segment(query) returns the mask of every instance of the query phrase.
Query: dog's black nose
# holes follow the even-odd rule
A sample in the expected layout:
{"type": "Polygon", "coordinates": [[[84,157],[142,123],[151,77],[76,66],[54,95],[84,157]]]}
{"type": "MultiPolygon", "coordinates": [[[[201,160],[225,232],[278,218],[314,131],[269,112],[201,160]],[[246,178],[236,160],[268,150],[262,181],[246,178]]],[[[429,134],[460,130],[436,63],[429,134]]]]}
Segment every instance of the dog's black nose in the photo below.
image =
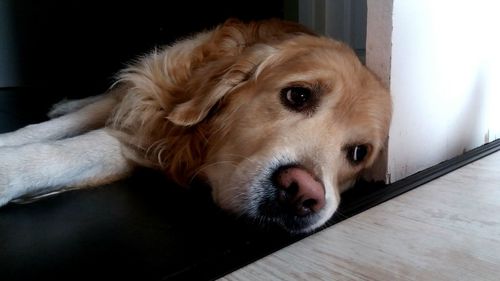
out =
{"type": "Polygon", "coordinates": [[[323,208],[325,204],[325,191],[322,183],[318,181],[306,170],[300,167],[291,166],[293,167],[284,167],[277,170],[273,176],[273,181],[278,190],[278,194],[277,199],[280,205],[293,214],[299,216],[305,216],[317,212],[323,208]]]}

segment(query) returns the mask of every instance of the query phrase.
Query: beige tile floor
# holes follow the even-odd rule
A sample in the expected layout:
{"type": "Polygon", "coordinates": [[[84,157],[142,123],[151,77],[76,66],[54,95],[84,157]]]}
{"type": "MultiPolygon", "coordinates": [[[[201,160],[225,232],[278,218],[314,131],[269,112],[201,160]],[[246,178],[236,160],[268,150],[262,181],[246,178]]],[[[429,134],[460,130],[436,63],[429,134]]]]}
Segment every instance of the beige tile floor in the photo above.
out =
{"type": "Polygon", "coordinates": [[[220,280],[475,280],[500,280],[500,152],[497,152],[382,204],[296,243],[226,276],[220,280]]]}

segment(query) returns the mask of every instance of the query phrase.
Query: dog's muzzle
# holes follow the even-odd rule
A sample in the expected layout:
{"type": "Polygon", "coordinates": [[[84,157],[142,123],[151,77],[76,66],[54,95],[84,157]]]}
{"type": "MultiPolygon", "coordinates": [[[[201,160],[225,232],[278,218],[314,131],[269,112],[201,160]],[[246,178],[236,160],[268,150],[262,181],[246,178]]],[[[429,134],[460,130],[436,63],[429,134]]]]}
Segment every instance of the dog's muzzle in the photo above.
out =
{"type": "Polygon", "coordinates": [[[325,190],[322,182],[313,176],[309,171],[298,165],[287,165],[276,168],[272,175],[270,181],[270,186],[267,186],[264,195],[260,202],[259,211],[260,215],[270,221],[278,224],[290,231],[295,232],[302,232],[316,222],[318,218],[318,213],[322,210],[326,203],[325,196],[325,190]]]}

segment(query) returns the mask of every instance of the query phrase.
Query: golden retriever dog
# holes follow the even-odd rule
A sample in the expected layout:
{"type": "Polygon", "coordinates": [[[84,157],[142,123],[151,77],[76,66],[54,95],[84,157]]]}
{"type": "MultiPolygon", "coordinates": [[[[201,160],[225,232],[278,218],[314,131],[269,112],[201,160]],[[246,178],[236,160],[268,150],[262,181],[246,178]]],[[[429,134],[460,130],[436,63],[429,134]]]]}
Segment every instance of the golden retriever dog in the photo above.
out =
{"type": "Polygon", "coordinates": [[[55,105],[49,115],[52,120],[0,135],[0,205],[27,195],[31,196],[73,188],[98,186],[126,177],[139,165],[161,170],[180,185],[189,185],[193,179],[200,179],[211,185],[213,201],[224,210],[261,222],[279,226],[292,233],[305,233],[313,230],[325,223],[337,209],[341,193],[355,182],[360,172],[374,163],[387,138],[391,115],[390,95],[375,75],[362,65],[353,51],[343,43],[316,35],[296,23],[274,20],[245,23],[235,20],[230,20],[212,30],[200,33],[142,57],[118,73],[116,81],[107,93],[81,100],[65,101],[55,105]]]}

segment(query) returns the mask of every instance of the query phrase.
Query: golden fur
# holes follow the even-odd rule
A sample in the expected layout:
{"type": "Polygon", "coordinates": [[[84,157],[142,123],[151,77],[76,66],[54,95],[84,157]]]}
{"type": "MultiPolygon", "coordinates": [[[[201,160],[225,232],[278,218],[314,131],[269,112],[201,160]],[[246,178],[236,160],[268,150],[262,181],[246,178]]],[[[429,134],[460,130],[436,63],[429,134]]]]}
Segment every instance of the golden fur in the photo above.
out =
{"type": "MultiPolygon", "coordinates": [[[[256,185],[255,178],[263,178],[272,165],[287,161],[298,162],[325,183],[326,198],[333,202],[323,216],[330,216],[338,204],[339,194],[353,183],[359,173],[374,162],[387,137],[391,115],[391,104],[389,94],[376,77],[361,64],[352,50],[340,42],[317,36],[298,24],[276,20],[247,23],[230,20],[217,28],[190,37],[143,57],[120,73],[113,91],[121,101],[110,118],[108,125],[126,146],[126,154],[137,163],[161,169],[180,184],[187,185],[194,177],[200,177],[212,184],[214,200],[223,208],[242,213],[255,213],[254,207],[240,207],[253,200],[251,186],[256,185]],[[309,116],[287,110],[279,101],[279,90],[289,85],[302,85],[318,89],[321,94],[318,110],[309,116]],[[345,147],[351,144],[368,144],[370,154],[361,165],[351,165],[345,158],[345,147]]],[[[322,218],[310,228],[321,225],[326,219],[322,218]]]]}
{"type": "MultiPolygon", "coordinates": [[[[207,139],[224,139],[230,130],[230,114],[236,114],[225,109],[227,116],[217,116],[216,121],[204,119],[211,109],[219,103],[228,95],[242,88],[243,83],[257,80],[257,67],[279,49],[292,53],[279,54],[283,57],[310,51],[309,47],[328,49],[334,47],[338,53],[343,73],[345,80],[357,76],[355,72],[365,72],[353,86],[364,86],[369,82],[380,88],[379,81],[369,81],[374,78],[359,62],[352,51],[346,46],[330,39],[308,36],[311,32],[298,24],[276,20],[253,22],[247,24],[234,20],[230,20],[212,31],[201,33],[160,50],[157,50],[120,72],[115,88],[122,88],[118,91],[125,96],[109,121],[109,127],[120,132],[121,140],[135,150],[134,159],[142,163],[162,168],[179,183],[187,184],[205,161],[207,149],[206,145],[215,145],[207,139]],[[293,41],[282,43],[289,37],[295,37],[293,41]]],[[[383,119],[374,123],[382,126],[377,133],[383,140],[387,133],[390,115],[379,113],[381,106],[368,104],[362,110],[374,111],[371,117],[383,119]]],[[[352,108],[352,103],[362,100],[362,96],[344,95],[339,107],[345,110],[337,115],[349,114],[358,117],[352,108]]],[[[307,62],[293,66],[307,68],[307,62]]],[[[384,104],[385,109],[390,112],[389,105],[384,104]]],[[[273,58],[276,63],[279,58],[273,58]]]]}
{"type": "Polygon", "coordinates": [[[59,193],[69,187],[96,186],[126,177],[137,164],[160,169],[181,185],[188,185],[196,177],[211,185],[213,201],[222,208],[260,222],[278,225],[291,232],[307,232],[324,224],[338,208],[341,193],[353,184],[361,171],[372,165],[386,142],[391,115],[390,95],[380,82],[358,59],[349,47],[331,39],[315,35],[298,24],[276,20],[246,23],[230,20],[212,30],[200,33],[142,57],[119,73],[116,82],[108,94],[72,101],[64,101],[54,106],[49,121],[24,127],[16,131],[0,135],[0,206],[24,196],[36,196],[51,192],[59,193]]]}
{"type": "Polygon", "coordinates": [[[245,24],[235,20],[228,20],[225,24],[212,31],[199,34],[176,43],[161,50],[157,50],[120,72],[115,87],[124,98],[110,119],[109,126],[119,132],[120,139],[129,146],[133,158],[142,164],[162,168],[173,179],[183,185],[188,184],[206,158],[208,138],[223,138],[228,127],[223,123],[220,128],[213,128],[214,123],[204,119],[211,108],[221,101],[223,97],[236,90],[240,84],[251,78],[250,75],[272,49],[271,44],[275,44],[287,37],[301,33],[311,33],[303,27],[297,24],[275,20],[245,24]],[[217,132],[218,137],[209,132],[217,132]]]}

